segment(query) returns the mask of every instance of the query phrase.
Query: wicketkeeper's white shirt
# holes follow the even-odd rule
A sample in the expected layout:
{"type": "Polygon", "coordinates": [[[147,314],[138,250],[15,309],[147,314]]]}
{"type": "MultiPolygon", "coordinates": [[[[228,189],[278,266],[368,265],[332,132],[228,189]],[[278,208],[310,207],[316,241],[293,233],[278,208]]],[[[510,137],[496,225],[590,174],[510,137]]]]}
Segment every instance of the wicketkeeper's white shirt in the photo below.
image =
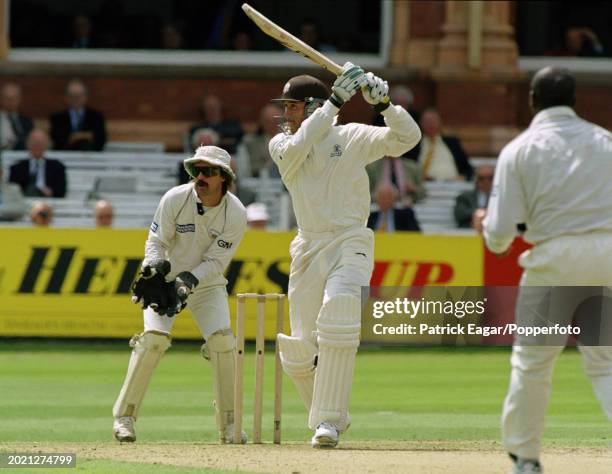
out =
{"type": "Polygon", "coordinates": [[[498,159],[492,191],[484,224],[484,234],[487,245],[492,251],[501,253],[510,246],[516,234],[516,225],[524,222],[528,227],[524,239],[531,243],[538,244],[553,238],[565,235],[575,235],[596,232],[612,232],[612,134],[605,129],[579,118],[570,107],[558,106],[540,111],[533,119],[528,129],[504,147],[498,159]]]}
{"type": "Polygon", "coordinates": [[[308,232],[326,232],[365,226],[370,210],[370,198],[368,176],[364,166],[385,156],[399,156],[414,147],[421,138],[420,130],[408,112],[399,106],[390,106],[382,113],[387,127],[379,127],[352,123],[335,127],[334,119],[339,109],[328,101],[303,122],[295,134],[278,134],[270,141],[269,151],[280,171],[282,179],[291,195],[299,229],[308,232]]]}
{"type": "Polygon", "coordinates": [[[145,263],[157,259],[168,259],[171,263],[170,278],[183,271],[191,271],[199,281],[198,290],[213,286],[224,286],[228,283],[223,274],[240,244],[247,226],[246,211],[239,199],[228,191],[218,205],[208,209],[202,215],[198,211],[200,201],[194,188],[194,183],[190,183],[171,188],[162,198],[156,211],[145,246],[145,263]]]}

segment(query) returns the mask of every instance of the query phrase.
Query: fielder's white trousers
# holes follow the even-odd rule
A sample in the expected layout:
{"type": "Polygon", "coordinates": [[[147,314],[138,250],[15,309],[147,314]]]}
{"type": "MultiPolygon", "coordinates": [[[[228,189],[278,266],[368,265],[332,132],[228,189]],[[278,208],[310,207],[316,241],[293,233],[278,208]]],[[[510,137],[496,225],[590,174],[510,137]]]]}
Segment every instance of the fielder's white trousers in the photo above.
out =
{"type": "MultiPolygon", "coordinates": [[[[539,459],[545,415],[550,395],[552,373],[556,357],[563,351],[563,346],[534,346],[520,345],[521,340],[515,340],[511,360],[512,369],[508,393],[504,403],[502,418],[503,441],[507,451],[523,458],[539,459]]],[[[593,233],[579,236],[563,236],[538,245],[522,255],[519,261],[524,270],[520,286],[612,286],[612,234],[593,233]]],[[[612,346],[579,346],[583,359],[584,369],[592,384],[593,390],[608,417],[612,422],[612,346]]],[[[565,326],[571,322],[571,313],[560,311],[558,323],[565,326]]],[[[521,320],[530,317],[517,305],[517,324],[529,322],[521,320]]]]}
{"type": "MultiPolygon", "coordinates": [[[[204,339],[208,340],[211,334],[224,329],[230,328],[230,317],[227,292],[225,286],[219,287],[208,287],[200,289],[198,288],[188,297],[186,309],[190,311],[204,339]]],[[[171,318],[165,316],[161,316],[150,308],[143,310],[145,332],[153,330],[165,332],[171,334],[173,324],[177,317],[185,317],[185,310],[178,315],[171,318]]]]}
{"type": "Polygon", "coordinates": [[[316,322],[322,305],[337,295],[350,295],[361,298],[361,287],[369,285],[373,267],[374,238],[371,229],[358,227],[345,230],[341,232],[315,233],[300,231],[290,245],[291,265],[288,294],[290,306],[291,335],[316,344],[316,322]]]}

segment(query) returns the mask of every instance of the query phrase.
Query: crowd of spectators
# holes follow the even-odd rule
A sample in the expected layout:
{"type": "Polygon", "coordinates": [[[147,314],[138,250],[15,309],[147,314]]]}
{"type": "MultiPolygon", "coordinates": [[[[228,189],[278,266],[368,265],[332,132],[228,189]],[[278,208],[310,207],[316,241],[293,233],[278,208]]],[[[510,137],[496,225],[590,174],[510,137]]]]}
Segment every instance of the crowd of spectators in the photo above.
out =
{"type": "MultiPolygon", "coordinates": [[[[26,149],[28,157],[13,163],[8,172],[8,182],[3,185],[0,197],[0,219],[20,219],[25,211],[20,206],[11,207],[10,203],[19,201],[15,194],[27,197],[60,198],[67,196],[68,186],[66,168],[60,160],[47,158],[47,150],[82,150],[101,151],[106,143],[106,128],[104,114],[88,106],[88,89],[81,80],[73,79],[68,82],[65,89],[65,108],[49,116],[50,134],[39,128],[33,128],[32,120],[20,114],[21,90],[17,84],[7,83],[2,89],[2,108],[0,112],[0,141],[3,149],[26,149]]],[[[426,199],[426,181],[469,181],[474,173],[459,138],[443,133],[442,120],[437,110],[429,108],[422,112],[414,108],[412,92],[407,87],[399,86],[391,90],[392,100],[408,109],[418,120],[424,137],[415,148],[399,158],[386,157],[367,166],[372,198],[372,214],[367,225],[378,231],[421,230],[413,205],[426,199]]],[[[243,183],[252,183],[255,178],[280,179],[279,173],[269,154],[268,142],[280,129],[279,124],[283,111],[276,103],[268,103],[261,108],[257,127],[247,134],[241,122],[227,115],[223,103],[219,97],[208,91],[203,95],[199,108],[200,117],[184,137],[184,152],[189,155],[200,145],[216,145],[225,148],[233,157],[231,165],[237,176],[232,188],[245,205],[254,205],[252,212],[265,217],[256,221],[269,221],[268,213],[257,200],[257,190],[243,183]]],[[[493,171],[490,166],[477,170],[474,191],[459,196],[455,210],[457,226],[478,228],[478,212],[486,206],[493,171]]],[[[111,202],[100,202],[94,209],[96,225],[103,226],[102,222],[112,220],[113,211],[111,202]]],[[[186,183],[190,178],[178,162],[177,184],[186,183]]],[[[373,118],[373,124],[382,125],[378,116],[373,118]]]]}

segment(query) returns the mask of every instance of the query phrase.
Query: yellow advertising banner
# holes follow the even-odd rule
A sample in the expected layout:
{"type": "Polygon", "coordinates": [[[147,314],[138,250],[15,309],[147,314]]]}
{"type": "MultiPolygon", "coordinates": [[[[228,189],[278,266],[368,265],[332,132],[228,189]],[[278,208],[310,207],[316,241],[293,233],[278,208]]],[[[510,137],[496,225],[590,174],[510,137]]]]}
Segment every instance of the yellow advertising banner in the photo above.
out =
{"type": "MultiPolygon", "coordinates": [[[[101,337],[128,337],[142,330],[142,312],[130,301],[130,286],[140,267],[147,230],[0,228],[0,336],[101,337]]],[[[371,284],[379,286],[442,285],[481,285],[483,278],[483,250],[480,238],[468,236],[426,236],[418,234],[385,234],[376,236],[375,268],[371,284]]],[[[287,289],[290,263],[288,248],[295,233],[247,232],[232,262],[226,272],[232,319],[235,313],[235,293],[284,293],[287,289]]],[[[185,311],[176,318],[172,337],[196,339],[201,337],[189,313],[185,311]]],[[[266,338],[273,339],[276,309],[270,300],[267,307],[266,338]]],[[[255,303],[247,307],[246,337],[252,339],[255,334],[255,303]]],[[[285,326],[288,332],[288,304],[285,326]]]]}

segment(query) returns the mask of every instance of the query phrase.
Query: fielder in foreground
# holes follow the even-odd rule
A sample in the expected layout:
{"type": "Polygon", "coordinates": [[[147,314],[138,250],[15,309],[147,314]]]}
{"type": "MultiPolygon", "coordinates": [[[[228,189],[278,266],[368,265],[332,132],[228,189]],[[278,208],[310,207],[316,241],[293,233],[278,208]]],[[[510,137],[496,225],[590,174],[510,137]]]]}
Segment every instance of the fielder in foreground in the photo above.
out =
{"type": "Polygon", "coordinates": [[[359,343],[361,312],[361,286],[369,285],[373,264],[373,232],[366,227],[370,204],[369,184],[365,166],[385,156],[400,156],[417,144],[421,137],[418,126],[405,109],[389,104],[387,83],[371,73],[365,74],[362,68],[347,62],[333,85],[331,95],[325,85],[316,78],[305,75],[294,77],[285,84],[280,101],[284,107],[284,132],[275,136],[269,143],[270,153],[292,198],[299,231],[290,248],[291,262],[289,289],[291,336],[278,335],[283,368],[293,381],[309,413],[309,427],[315,431],[312,441],[313,447],[335,447],[342,432],[349,427],[348,405],[352,386],[355,356],[359,343]],[[335,125],[338,110],[363,87],[364,99],[384,116],[387,127],[376,127],[359,124],[335,125]]]}
{"type": "MultiPolygon", "coordinates": [[[[141,276],[134,286],[135,302],[142,301],[144,312],[144,332],[134,336],[130,342],[133,349],[124,383],[113,409],[115,439],[132,443],[136,439],[134,423],[151,377],[162,355],[171,345],[171,331],[175,315],[188,306],[205,341],[201,355],[212,363],[216,418],[220,441],[224,443],[233,443],[235,341],[231,328],[224,272],[240,243],[246,228],[246,210],[237,197],[227,191],[235,177],[230,165],[230,155],[223,149],[213,146],[200,146],[192,157],[184,161],[185,169],[194,180],[186,184],[172,188],[163,196],[157,209],[146,244],[141,276]]],[[[241,442],[247,442],[244,432],[241,442]]]]}
{"type": "MultiPolygon", "coordinates": [[[[515,236],[517,223],[526,223],[527,230],[523,237],[535,247],[521,255],[519,262],[524,269],[516,314],[516,324],[528,326],[544,322],[570,324],[574,308],[567,298],[571,288],[550,292],[550,287],[561,285],[583,287],[612,286],[612,135],[606,130],[579,118],[573,110],[575,99],[575,80],[566,70],[546,68],[537,72],[531,83],[530,100],[535,115],[528,129],[507,145],[500,154],[484,227],[485,244],[495,253],[504,253],[510,246],[515,236]],[[541,301],[558,309],[543,317],[541,301]]],[[[550,390],[553,366],[566,341],[562,340],[548,345],[531,345],[520,336],[515,338],[511,360],[512,370],[509,390],[503,407],[502,424],[504,444],[514,462],[513,473],[542,473],[540,462],[540,442],[550,390]]],[[[580,346],[585,371],[606,414],[612,421],[612,346],[580,346]]]]}

